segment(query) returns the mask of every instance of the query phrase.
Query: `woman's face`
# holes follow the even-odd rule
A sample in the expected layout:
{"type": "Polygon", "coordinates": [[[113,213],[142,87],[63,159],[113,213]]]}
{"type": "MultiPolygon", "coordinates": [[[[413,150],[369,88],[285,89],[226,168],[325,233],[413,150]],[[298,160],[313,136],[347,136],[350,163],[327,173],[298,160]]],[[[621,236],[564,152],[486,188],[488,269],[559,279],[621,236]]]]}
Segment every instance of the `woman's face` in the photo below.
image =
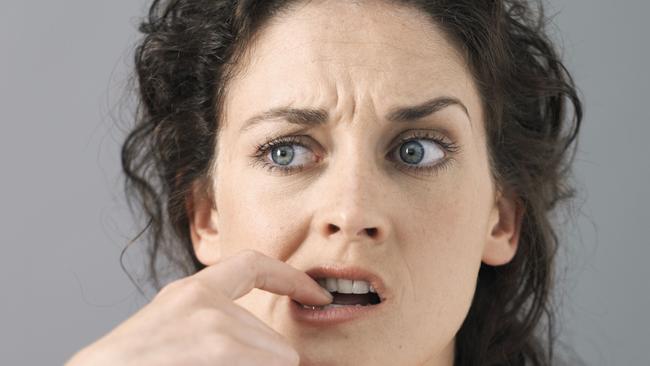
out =
{"type": "Polygon", "coordinates": [[[249,247],[303,270],[326,264],[356,265],[374,272],[382,278],[391,295],[381,313],[332,326],[310,326],[294,321],[289,312],[290,298],[256,289],[236,301],[289,340],[300,354],[303,364],[334,365],[394,365],[397,357],[403,365],[452,365],[454,339],[470,307],[481,261],[494,265],[508,263],[517,248],[517,226],[512,205],[497,195],[489,171],[482,109],[479,96],[464,60],[436,27],[417,11],[373,2],[330,1],[309,3],[273,20],[250,51],[246,70],[230,83],[225,106],[225,123],[219,133],[213,185],[217,210],[200,204],[195,207],[192,237],[197,258],[206,265],[249,247]],[[270,110],[287,107],[323,110],[307,117],[308,125],[290,123],[288,118],[278,117],[248,125],[246,120],[270,110]],[[394,114],[398,108],[416,106],[438,97],[459,102],[438,103],[439,109],[430,114],[394,114]],[[276,137],[296,136],[296,140],[263,153],[256,149],[276,137]]]}

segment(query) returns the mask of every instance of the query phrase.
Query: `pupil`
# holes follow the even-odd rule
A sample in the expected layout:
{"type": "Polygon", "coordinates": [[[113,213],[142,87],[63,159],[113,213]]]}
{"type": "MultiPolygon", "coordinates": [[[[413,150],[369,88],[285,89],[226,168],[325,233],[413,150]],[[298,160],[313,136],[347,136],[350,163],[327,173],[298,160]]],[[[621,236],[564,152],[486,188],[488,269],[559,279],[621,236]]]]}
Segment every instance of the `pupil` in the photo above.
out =
{"type": "Polygon", "coordinates": [[[400,154],[402,158],[406,162],[410,164],[415,164],[419,163],[422,159],[424,154],[423,148],[421,144],[415,141],[411,141],[402,145],[400,150],[400,154]]]}
{"type": "Polygon", "coordinates": [[[294,153],[292,148],[288,149],[284,149],[284,148],[288,148],[290,146],[281,146],[279,147],[274,149],[272,154],[272,158],[275,163],[282,165],[286,165],[290,163],[292,161],[294,153]]]}

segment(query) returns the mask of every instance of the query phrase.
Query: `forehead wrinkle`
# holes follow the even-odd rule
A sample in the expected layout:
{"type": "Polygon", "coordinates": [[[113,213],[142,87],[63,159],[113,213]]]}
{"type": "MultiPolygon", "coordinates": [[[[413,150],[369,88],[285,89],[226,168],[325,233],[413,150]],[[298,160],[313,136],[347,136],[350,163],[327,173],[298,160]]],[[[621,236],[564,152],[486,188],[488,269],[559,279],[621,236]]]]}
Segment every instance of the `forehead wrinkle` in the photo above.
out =
{"type": "MultiPolygon", "coordinates": [[[[346,53],[337,56],[337,51],[329,54],[323,52],[323,43],[335,44],[362,45],[370,45],[373,50],[380,52],[388,46],[401,52],[390,52],[391,55],[395,55],[403,59],[404,54],[416,55],[426,58],[426,56],[419,53],[411,52],[409,47],[405,48],[391,42],[381,40],[377,41],[356,41],[352,38],[340,40],[331,39],[324,42],[312,37],[319,34],[309,30],[313,28],[307,28],[307,32],[297,34],[299,38],[291,38],[294,42],[289,44],[289,49],[292,49],[294,44],[309,44],[310,53],[306,51],[302,52],[302,56],[310,56],[311,60],[306,62],[302,62],[302,64],[321,64],[326,67],[317,67],[317,71],[312,69],[308,74],[313,75],[308,80],[316,85],[322,83],[329,86],[325,88],[320,87],[310,88],[302,91],[301,95],[293,95],[291,99],[292,103],[296,100],[314,101],[314,94],[306,95],[310,90],[318,90],[320,95],[325,95],[331,93],[329,87],[333,82],[335,85],[335,92],[331,94],[332,98],[328,97],[321,99],[321,103],[315,104],[334,111],[333,119],[341,119],[343,115],[349,114],[351,119],[353,119],[359,108],[357,104],[362,98],[356,95],[356,84],[351,82],[353,69],[358,70],[362,68],[366,70],[375,70],[380,73],[380,77],[368,78],[361,77],[360,81],[369,80],[369,85],[367,89],[379,89],[382,85],[375,80],[382,79],[382,74],[388,73],[392,75],[403,72],[399,68],[400,62],[386,62],[382,65],[390,70],[374,68],[372,67],[382,60],[386,60],[385,57],[366,58],[361,59],[365,64],[358,62],[354,63],[355,59],[352,57],[345,58],[346,53]],[[346,102],[345,94],[343,90],[351,90],[351,102],[346,102]],[[328,72],[328,66],[336,68],[337,72],[328,72]],[[340,57],[345,62],[336,62],[335,57],[340,57]],[[373,47],[372,44],[385,46],[383,47],[373,47]],[[345,107],[351,110],[345,112],[345,107]],[[349,64],[350,59],[354,64],[349,64]],[[331,104],[326,99],[331,99],[331,104]],[[339,77],[339,81],[335,80],[339,77]]],[[[261,57],[254,57],[258,62],[262,57],[275,55],[282,54],[280,49],[275,46],[288,44],[280,42],[278,37],[286,30],[281,24],[274,24],[278,28],[272,27],[275,30],[265,34],[264,38],[268,36],[267,40],[273,40],[273,42],[263,42],[259,43],[267,52],[261,52],[266,54],[261,57]]],[[[436,49],[442,47],[449,50],[455,50],[455,47],[445,47],[449,45],[444,38],[441,39],[439,34],[433,34],[432,42],[435,42],[438,46],[432,48],[436,49]]],[[[441,60],[439,52],[436,57],[441,62],[445,64],[454,64],[454,56],[443,52],[446,60],[441,60]]],[[[376,106],[374,101],[371,97],[368,107],[374,114],[371,116],[376,116],[376,106]]],[[[418,95],[430,91],[423,89],[421,93],[407,93],[410,94],[418,95]]],[[[398,14],[391,14],[391,19],[399,19],[398,14]]],[[[390,40],[394,40],[395,37],[382,37],[382,39],[390,40]]],[[[297,22],[303,22],[308,19],[303,19],[297,18],[297,22]]],[[[296,78],[292,78],[292,83],[298,83],[296,78]]],[[[411,30],[420,26],[410,26],[411,30]]],[[[313,103],[304,105],[314,107],[313,103]]],[[[341,32],[332,32],[337,36],[341,32]]],[[[402,43],[408,46],[412,42],[402,43]]],[[[413,80],[416,81],[417,77],[412,75],[413,80]]],[[[384,87],[390,87],[390,85],[384,85],[384,87]]],[[[377,36],[371,39],[378,39],[377,36]]],[[[299,59],[301,55],[297,55],[299,59]]]]}
{"type": "MultiPolygon", "coordinates": [[[[350,119],[351,121],[354,116],[357,102],[355,97],[356,95],[356,89],[349,70],[345,70],[342,75],[345,80],[341,82],[334,81],[336,88],[337,102],[341,101],[342,105],[340,114],[342,118],[335,118],[338,120],[344,120],[343,116],[346,116],[345,102],[349,100],[351,105],[350,106],[351,109],[349,113],[350,119]],[[344,89],[345,90],[346,86],[350,92],[350,96],[346,98],[344,89]]],[[[334,110],[338,110],[338,102],[334,110]]]]}

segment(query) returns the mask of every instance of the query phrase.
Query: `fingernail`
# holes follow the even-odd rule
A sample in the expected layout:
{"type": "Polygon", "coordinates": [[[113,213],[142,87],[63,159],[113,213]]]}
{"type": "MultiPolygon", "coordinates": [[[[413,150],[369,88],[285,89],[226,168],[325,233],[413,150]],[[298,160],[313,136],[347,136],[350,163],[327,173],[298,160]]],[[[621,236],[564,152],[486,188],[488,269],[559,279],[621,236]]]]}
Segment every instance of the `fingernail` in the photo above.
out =
{"type": "Polygon", "coordinates": [[[331,293],[325,289],[321,287],[320,288],[321,290],[324,295],[327,296],[328,300],[331,302],[333,299],[333,297],[331,293]]]}

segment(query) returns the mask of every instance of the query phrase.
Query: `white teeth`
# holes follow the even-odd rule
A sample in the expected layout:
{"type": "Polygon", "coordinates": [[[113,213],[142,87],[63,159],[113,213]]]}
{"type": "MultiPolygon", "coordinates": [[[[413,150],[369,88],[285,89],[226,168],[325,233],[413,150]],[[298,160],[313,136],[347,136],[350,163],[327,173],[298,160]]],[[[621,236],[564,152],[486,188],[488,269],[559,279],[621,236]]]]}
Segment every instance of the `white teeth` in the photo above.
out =
{"type": "Polygon", "coordinates": [[[352,290],[353,280],[343,279],[337,279],[338,292],[341,293],[348,294],[352,293],[352,290]]]}
{"type": "Polygon", "coordinates": [[[322,278],[317,280],[321,287],[326,288],[330,292],[334,292],[350,294],[364,294],[369,292],[376,293],[375,288],[366,281],[360,280],[354,280],[335,278],[322,278]]]}
{"type": "Polygon", "coordinates": [[[364,281],[354,280],[353,282],[352,289],[352,293],[357,294],[363,294],[368,293],[369,288],[369,284],[368,283],[364,281]]]}
{"type": "Polygon", "coordinates": [[[349,307],[351,306],[358,307],[365,306],[360,304],[350,305],[330,304],[324,306],[320,306],[302,305],[303,310],[304,309],[317,310],[325,310],[331,308],[349,307]]]}
{"type": "Polygon", "coordinates": [[[328,291],[333,292],[337,292],[338,288],[337,281],[337,279],[333,278],[327,278],[326,281],[326,287],[328,291]]]}

